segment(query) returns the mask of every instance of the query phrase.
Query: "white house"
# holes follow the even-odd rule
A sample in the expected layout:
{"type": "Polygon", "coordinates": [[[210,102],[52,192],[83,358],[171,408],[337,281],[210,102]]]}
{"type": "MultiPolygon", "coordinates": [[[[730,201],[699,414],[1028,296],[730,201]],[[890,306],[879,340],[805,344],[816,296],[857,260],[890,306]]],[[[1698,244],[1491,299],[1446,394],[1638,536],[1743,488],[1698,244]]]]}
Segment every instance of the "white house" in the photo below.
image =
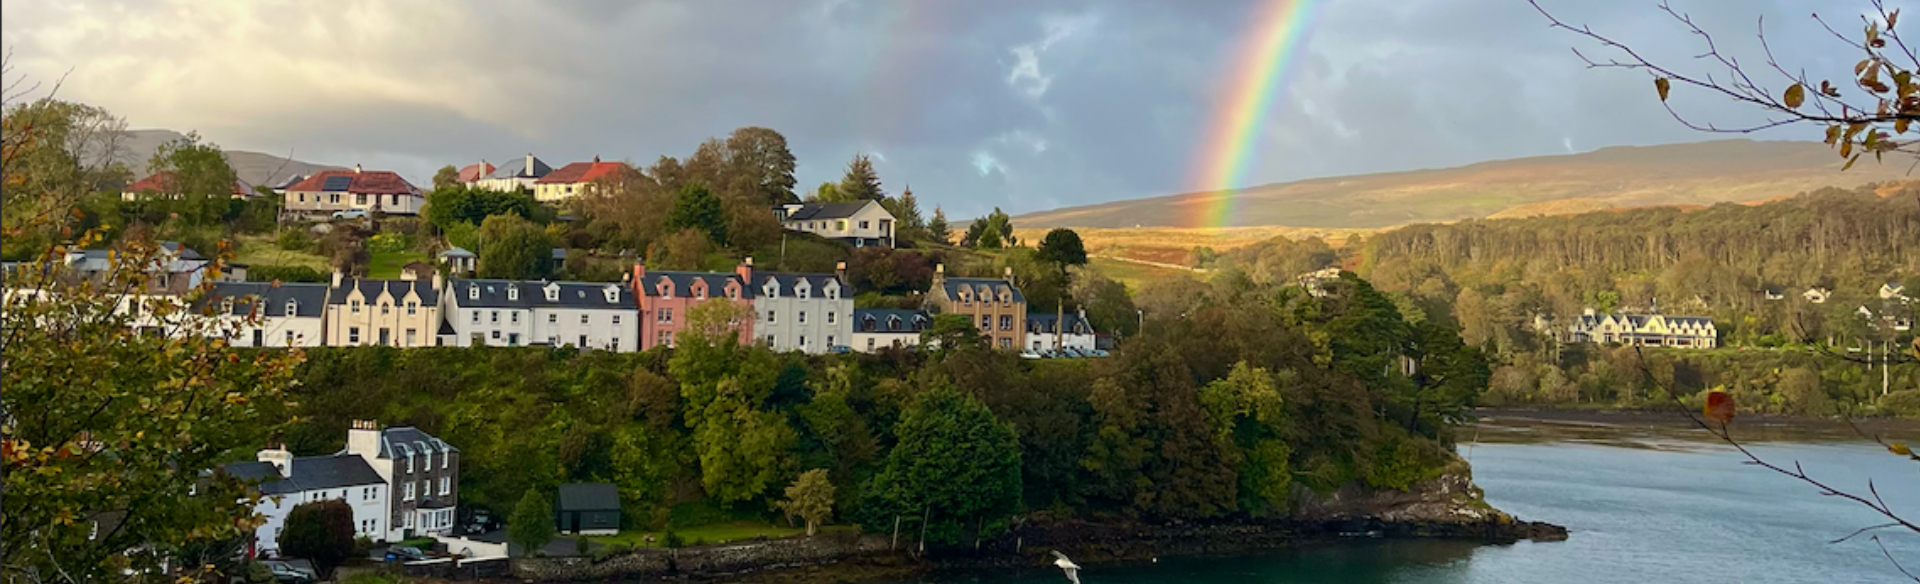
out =
{"type": "Polygon", "coordinates": [[[1887,300],[1905,300],[1904,289],[1904,285],[1893,283],[1884,283],[1877,292],[1880,299],[1887,300]]]}
{"type": "Polygon", "coordinates": [[[258,452],[256,461],[227,464],[223,468],[227,474],[245,481],[256,481],[262,498],[254,510],[266,520],[255,531],[255,551],[270,556],[278,547],[277,540],[291,509],[299,504],[330,499],[344,500],[353,509],[355,535],[378,541],[391,540],[389,485],[362,456],[344,453],[325,456],[296,457],[282,448],[270,448],[258,452]]]}
{"type": "Polygon", "coordinates": [[[334,212],[356,210],[370,213],[377,212],[396,215],[416,215],[425,207],[425,198],[420,190],[393,171],[365,171],[357,165],[352,170],[326,170],[311,176],[287,188],[283,195],[282,215],[310,219],[326,219],[334,212]]]}
{"type": "Polygon", "coordinates": [[[905,348],[921,345],[921,332],[930,327],[931,321],[925,312],[914,310],[889,309],[854,309],[853,350],[870,353],[889,348],[905,348]]]}
{"type": "Polygon", "coordinates": [[[450,273],[457,275],[470,274],[477,269],[477,255],[470,251],[459,247],[452,247],[438,254],[440,262],[448,266],[450,273]]]}
{"type": "Polygon", "coordinates": [[[1710,317],[1672,316],[1657,314],[1596,314],[1590,309],[1569,326],[1568,342],[1687,348],[1714,348],[1717,344],[1717,331],[1710,317]]]}
{"type": "Polygon", "coordinates": [[[455,279],[446,291],[444,302],[456,346],[517,346],[541,344],[630,352],[641,349],[638,307],[627,288],[619,283],[553,282],[455,279]]]}
{"type": "MultiPolygon", "coordinates": [[[[749,263],[739,268],[744,271],[753,297],[751,302],[757,315],[752,330],[757,340],[777,351],[798,351],[817,354],[827,352],[837,346],[846,346],[853,341],[853,295],[850,287],[845,285],[843,276],[832,274],[753,273],[749,263]]],[[[838,267],[843,275],[846,265],[843,261],[838,267]]]]}
{"type": "Polygon", "coordinates": [[[213,290],[194,305],[196,313],[213,315],[216,319],[215,326],[227,333],[232,344],[241,347],[315,347],[324,344],[323,317],[325,313],[328,285],[319,283],[282,283],[277,286],[262,282],[220,282],[215,284],[213,290]]]}
{"type": "Polygon", "coordinates": [[[473,187],[486,190],[509,192],[517,192],[523,190],[533,190],[535,182],[553,171],[551,167],[529,152],[525,157],[514,157],[503,163],[481,177],[470,183],[473,187]]]}
{"type": "Polygon", "coordinates": [[[452,533],[456,518],[460,462],[458,449],[431,435],[412,427],[381,428],[373,420],[355,420],[348,433],[347,448],[341,453],[361,458],[388,487],[389,497],[386,540],[392,541],[423,534],[445,535],[452,533]]]}
{"type": "Polygon", "coordinates": [[[800,231],[847,242],[858,247],[874,246],[893,247],[895,240],[895,219],[878,201],[865,200],[850,202],[789,204],[774,208],[776,219],[788,230],[800,231]]]}
{"type": "Polygon", "coordinates": [[[1077,312],[1063,314],[1029,312],[1026,321],[1028,330],[1026,337],[1029,350],[1041,353],[1067,348],[1085,351],[1093,351],[1096,347],[1096,330],[1086,318],[1083,308],[1077,312]]]}
{"type": "Polygon", "coordinates": [[[1810,303],[1817,304],[1823,304],[1831,297],[1831,291],[1825,288],[1819,287],[1811,287],[1802,294],[1803,299],[1810,303]]]}

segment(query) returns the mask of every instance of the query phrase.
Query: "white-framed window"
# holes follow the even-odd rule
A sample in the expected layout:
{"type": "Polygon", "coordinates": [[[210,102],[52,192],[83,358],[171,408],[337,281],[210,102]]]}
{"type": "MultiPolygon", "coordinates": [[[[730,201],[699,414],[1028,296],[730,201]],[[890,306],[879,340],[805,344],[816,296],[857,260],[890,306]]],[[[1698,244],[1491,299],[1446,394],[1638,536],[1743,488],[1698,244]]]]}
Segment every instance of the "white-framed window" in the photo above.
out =
{"type": "Polygon", "coordinates": [[[519,341],[520,337],[519,333],[508,333],[508,346],[519,346],[519,341]]]}
{"type": "Polygon", "coordinates": [[[875,338],[869,337],[866,343],[866,349],[870,352],[874,350],[875,346],[875,338]]]}
{"type": "Polygon", "coordinates": [[[810,299],[810,287],[801,286],[801,287],[796,288],[796,294],[799,299],[810,299]]]}
{"type": "Polygon", "coordinates": [[[621,350],[621,342],[619,338],[616,337],[611,339],[610,344],[610,349],[616,352],[621,350]]]}
{"type": "Polygon", "coordinates": [[[406,472],[411,473],[415,472],[415,463],[414,456],[410,451],[407,455],[407,463],[406,472]]]}
{"type": "Polygon", "coordinates": [[[835,337],[832,335],[828,335],[826,338],[826,346],[830,348],[835,345],[835,337]]]}
{"type": "Polygon", "coordinates": [[[477,300],[479,296],[480,288],[476,285],[470,285],[468,291],[468,298],[477,300]]]}
{"type": "Polygon", "coordinates": [[[442,462],[441,467],[443,470],[448,468],[450,464],[451,452],[443,452],[442,458],[442,462]]]}
{"type": "Polygon", "coordinates": [[[297,308],[298,304],[297,301],[290,300],[285,303],[285,310],[283,316],[292,317],[297,315],[297,308]]]}
{"type": "Polygon", "coordinates": [[[518,286],[510,284],[506,287],[509,300],[518,300],[518,286]]]}
{"type": "Polygon", "coordinates": [[[517,311],[513,311],[509,313],[511,323],[516,324],[520,321],[519,317],[520,313],[517,311]]]}
{"type": "Polygon", "coordinates": [[[450,477],[441,477],[440,480],[439,491],[439,495],[445,496],[450,494],[450,477]]]}
{"type": "Polygon", "coordinates": [[[284,345],[290,347],[295,345],[296,337],[294,332],[289,330],[284,332],[284,345]]]}
{"type": "Polygon", "coordinates": [[[765,339],[766,344],[770,347],[775,345],[775,335],[767,335],[765,339]]]}
{"type": "Polygon", "coordinates": [[[826,315],[826,323],[831,325],[836,323],[836,318],[837,312],[829,311],[826,315]]]}
{"type": "Polygon", "coordinates": [[[472,324],[479,324],[481,319],[481,314],[479,310],[470,311],[472,324]]]}
{"type": "Polygon", "coordinates": [[[583,313],[580,317],[580,324],[585,325],[589,324],[589,315],[583,313]]]}
{"type": "Polygon", "coordinates": [[[413,482],[410,481],[405,484],[405,492],[403,501],[412,501],[415,497],[415,486],[413,482]]]}
{"type": "Polygon", "coordinates": [[[549,325],[557,325],[557,314],[550,313],[547,320],[549,325]]]}
{"type": "Polygon", "coordinates": [[[380,306],[380,314],[385,315],[390,314],[391,308],[390,303],[383,302],[380,306]]]}
{"type": "Polygon", "coordinates": [[[418,303],[414,301],[408,301],[406,304],[406,315],[412,316],[417,314],[418,303]]]}
{"type": "Polygon", "coordinates": [[[862,220],[858,222],[858,224],[860,229],[865,230],[870,228],[870,222],[866,220],[862,220]]]}
{"type": "Polygon", "coordinates": [[[657,312],[657,318],[659,323],[673,323],[673,312],[671,308],[660,308],[657,312]]]}
{"type": "Polygon", "coordinates": [[[350,313],[357,314],[360,312],[361,302],[358,300],[351,300],[349,303],[350,309],[350,313]]]}
{"type": "Polygon", "coordinates": [[[777,312],[770,309],[767,313],[766,322],[771,323],[777,323],[777,312]]]}
{"type": "Polygon", "coordinates": [[[807,336],[803,335],[798,336],[798,341],[797,346],[804,349],[808,346],[807,341],[807,336]]]}
{"type": "Polygon", "coordinates": [[[621,324],[621,318],[619,314],[615,314],[611,316],[611,323],[616,326],[621,324]]]}
{"type": "Polygon", "coordinates": [[[350,344],[357,344],[360,340],[360,329],[357,327],[349,327],[349,333],[348,340],[350,344]]]}
{"type": "Polygon", "coordinates": [[[796,323],[802,325],[806,324],[806,311],[802,310],[797,312],[797,318],[796,323]]]}

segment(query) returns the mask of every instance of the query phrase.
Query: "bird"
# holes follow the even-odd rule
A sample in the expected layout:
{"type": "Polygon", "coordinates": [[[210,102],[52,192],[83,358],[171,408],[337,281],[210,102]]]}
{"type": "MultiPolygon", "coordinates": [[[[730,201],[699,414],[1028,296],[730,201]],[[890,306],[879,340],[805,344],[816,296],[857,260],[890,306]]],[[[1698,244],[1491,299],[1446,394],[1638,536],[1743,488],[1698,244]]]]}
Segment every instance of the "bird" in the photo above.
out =
{"type": "Polygon", "coordinates": [[[1055,550],[1051,553],[1057,558],[1054,564],[1063,570],[1068,580],[1073,584],[1081,584],[1077,574],[1080,567],[1058,550],[1055,550]]]}

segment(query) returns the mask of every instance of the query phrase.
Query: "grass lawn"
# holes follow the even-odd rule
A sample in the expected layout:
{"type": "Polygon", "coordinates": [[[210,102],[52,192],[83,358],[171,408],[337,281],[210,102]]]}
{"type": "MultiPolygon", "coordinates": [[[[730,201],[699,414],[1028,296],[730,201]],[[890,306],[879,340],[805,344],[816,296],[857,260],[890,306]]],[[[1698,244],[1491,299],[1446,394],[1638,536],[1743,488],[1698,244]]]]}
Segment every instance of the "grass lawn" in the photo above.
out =
{"type": "Polygon", "coordinates": [[[424,254],[412,252],[390,253],[372,254],[369,261],[367,277],[371,279],[399,279],[401,270],[406,264],[417,261],[429,262],[429,258],[424,254]]]}
{"type": "Polygon", "coordinates": [[[281,249],[270,237],[260,236],[244,236],[239,239],[235,262],[252,266],[304,266],[323,274],[330,272],[331,268],[328,259],[322,256],[302,251],[289,251],[281,249]]]}
{"type": "MultiPolygon", "coordinates": [[[[689,546],[699,542],[714,544],[760,537],[782,538],[805,534],[804,527],[788,527],[784,525],[752,521],[735,521],[675,530],[689,546]]],[[[662,534],[658,532],[636,531],[624,531],[615,536],[590,536],[592,541],[602,544],[624,544],[636,547],[657,547],[662,545],[662,534]],[[644,541],[649,534],[655,538],[653,542],[644,541]]],[[[855,526],[827,526],[820,529],[821,534],[855,530],[855,526]]]]}
{"type": "Polygon", "coordinates": [[[1187,271],[1103,258],[1090,258],[1090,265],[1107,277],[1127,285],[1130,290],[1138,290],[1143,283],[1154,280],[1176,277],[1184,275],[1204,279],[1204,274],[1197,274],[1187,271]]]}

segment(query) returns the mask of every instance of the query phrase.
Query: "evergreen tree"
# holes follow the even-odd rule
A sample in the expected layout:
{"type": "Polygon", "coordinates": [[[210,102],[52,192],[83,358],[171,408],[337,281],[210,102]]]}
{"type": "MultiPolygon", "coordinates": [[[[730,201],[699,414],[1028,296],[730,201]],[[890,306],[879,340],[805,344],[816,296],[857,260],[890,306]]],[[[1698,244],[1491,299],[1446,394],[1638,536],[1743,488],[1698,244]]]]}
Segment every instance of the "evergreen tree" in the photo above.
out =
{"type": "Polygon", "coordinates": [[[849,164],[843,179],[837,188],[839,195],[849,201],[868,200],[884,200],[886,196],[870,158],[864,154],[857,154],[849,164]]]}
{"type": "Polygon", "coordinates": [[[530,556],[553,539],[556,530],[552,510],[547,500],[535,489],[528,489],[515,506],[508,520],[507,530],[508,540],[522,547],[524,556],[530,556]]]}
{"type": "Polygon", "coordinates": [[[701,231],[716,243],[724,244],[727,240],[726,233],[727,218],[720,200],[703,184],[695,182],[684,185],[676,197],[666,220],[666,225],[670,230],[693,229],[701,231]]]}
{"type": "Polygon", "coordinates": [[[934,215],[927,225],[927,232],[930,240],[943,245],[949,245],[951,241],[951,234],[949,224],[942,208],[936,204],[934,215]]]}
{"type": "Polygon", "coordinates": [[[1048,232],[1037,249],[1042,259],[1058,264],[1064,269],[1068,266],[1088,264],[1088,256],[1081,238],[1075,231],[1065,228],[1057,228],[1048,232]]]}
{"type": "Polygon", "coordinates": [[[889,455],[885,469],[874,480],[873,490],[894,513],[926,516],[932,524],[950,526],[932,531],[932,540],[955,544],[954,536],[987,522],[1001,520],[1018,509],[1021,496],[1021,449],[1013,427],[996,419],[985,405],[949,386],[941,386],[921,395],[903,415],[895,430],[899,441],[889,455]]]}

